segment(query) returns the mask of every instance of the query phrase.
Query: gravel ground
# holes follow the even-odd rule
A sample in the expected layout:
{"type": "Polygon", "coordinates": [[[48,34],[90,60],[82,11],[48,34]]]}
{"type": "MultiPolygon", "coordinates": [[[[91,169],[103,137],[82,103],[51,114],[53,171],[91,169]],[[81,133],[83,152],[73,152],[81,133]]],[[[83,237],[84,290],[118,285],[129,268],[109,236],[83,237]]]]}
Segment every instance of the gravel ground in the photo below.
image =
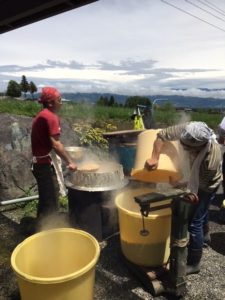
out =
{"type": "MultiPolygon", "coordinates": [[[[96,275],[94,300],[137,300],[142,299],[146,300],[153,299],[161,300],[166,299],[175,299],[175,296],[163,295],[154,297],[145,289],[137,278],[129,271],[127,267],[121,259],[119,238],[118,234],[106,240],[101,243],[101,255],[98,263],[96,267],[96,275]]],[[[212,242],[210,247],[204,249],[201,271],[199,274],[191,275],[187,276],[187,291],[183,299],[190,300],[201,300],[206,299],[221,300],[225,299],[225,225],[218,224],[218,207],[221,195],[220,194],[214,204],[210,208],[210,229],[212,242]]],[[[0,229],[1,233],[0,240],[0,278],[1,283],[0,288],[0,300],[20,300],[16,278],[10,267],[10,257],[13,250],[17,244],[25,238],[21,231],[20,218],[20,211],[11,211],[4,207],[0,207],[0,229]]]]}

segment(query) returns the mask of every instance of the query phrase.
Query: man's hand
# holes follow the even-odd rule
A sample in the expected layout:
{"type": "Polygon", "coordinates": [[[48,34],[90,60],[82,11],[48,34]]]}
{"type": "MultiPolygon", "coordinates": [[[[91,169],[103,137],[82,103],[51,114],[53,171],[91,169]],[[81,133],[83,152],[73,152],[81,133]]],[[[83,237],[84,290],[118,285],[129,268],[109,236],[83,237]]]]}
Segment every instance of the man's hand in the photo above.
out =
{"type": "Polygon", "coordinates": [[[198,203],[199,201],[198,195],[194,193],[189,193],[184,196],[184,200],[185,200],[194,204],[198,203]]]}
{"type": "Polygon", "coordinates": [[[69,163],[67,166],[67,168],[71,171],[76,171],[77,169],[77,165],[74,163],[69,163]]]}
{"type": "Polygon", "coordinates": [[[147,170],[151,171],[149,170],[153,170],[157,169],[158,165],[158,160],[153,158],[149,158],[151,159],[147,159],[145,163],[145,166],[144,166],[147,170]]]}

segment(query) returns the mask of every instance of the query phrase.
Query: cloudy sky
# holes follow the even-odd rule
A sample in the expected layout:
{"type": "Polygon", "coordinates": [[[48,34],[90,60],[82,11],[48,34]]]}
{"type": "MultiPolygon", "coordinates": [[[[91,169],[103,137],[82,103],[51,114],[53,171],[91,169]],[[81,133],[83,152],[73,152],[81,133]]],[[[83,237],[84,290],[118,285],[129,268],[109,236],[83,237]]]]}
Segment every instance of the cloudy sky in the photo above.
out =
{"type": "Polygon", "coordinates": [[[10,79],[20,82],[22,74],[26,76],[29,81],[33,81],[40,88],[46,85],[58,87],[61,92],[109,92],[130,95],[140,95],[173,94],[207,96],[225,98],[225,1],[215,0],[100,0],[94,3],[0,35],[0,91],[4,91],[10,79]],[[201,89],[209,89],[213,91],[207,92],[201,89]]]}

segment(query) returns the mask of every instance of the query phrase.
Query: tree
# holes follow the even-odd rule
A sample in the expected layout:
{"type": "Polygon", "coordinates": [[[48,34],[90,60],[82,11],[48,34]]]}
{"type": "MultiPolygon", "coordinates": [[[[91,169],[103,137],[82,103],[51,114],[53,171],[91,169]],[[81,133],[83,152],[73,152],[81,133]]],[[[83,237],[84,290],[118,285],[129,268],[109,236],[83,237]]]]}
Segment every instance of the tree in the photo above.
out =
{"type": "Polygon", "coordinates": [[[102,96],[97,100],[96,104],[100,106],[108,106],[109,101],[107,97],[106,96],[102,96]]]}
{"type": "Polygon", "coordinates": [[[20,86],[21,84],[21,90],[24,94],[24,95],[26,99],[26,94],[30,89],[30,87],[25,75],[23,75],[21,81],[20,86]]]}
{"type": "Polygon", "coordinates": [[[141,96],[131,96],[127,98],[125,103],[125,107],[136,107],[138,105],[142,105],[151,106],[151,100],[150,102],[149,98],[141,96]]]}
{"type": "Polygon", "coordinates": [[[29,85],[30,87],[30,92],[32,96],[32,100],[33,99],[33,95],[36,91],[37,93],[37,88],[35,84],[34,84],[32,80],[29,85]]]}
{"type": "Polygon", "coordinates": [[[116,101],[113,95],[112,94],[108,100],[108,97],[103,95],[96,101],[96,103],[97,105],[102,106],[114,107],[118,107],[119,105],[116,101]]]}
{"type": "Polygon", "coordinates": [[[112,106],[111,107],[115,105],[115,100],[113,96],[111,94],[108,104],[108,106],[112,106]]]}
{"type": "Polygon", "coordinates": [[[21,85],[16,82],[17,81],[11,80],[10,80],[7,87],[6,95],[12,97],[20,97],[21,95],[21,85]]]}

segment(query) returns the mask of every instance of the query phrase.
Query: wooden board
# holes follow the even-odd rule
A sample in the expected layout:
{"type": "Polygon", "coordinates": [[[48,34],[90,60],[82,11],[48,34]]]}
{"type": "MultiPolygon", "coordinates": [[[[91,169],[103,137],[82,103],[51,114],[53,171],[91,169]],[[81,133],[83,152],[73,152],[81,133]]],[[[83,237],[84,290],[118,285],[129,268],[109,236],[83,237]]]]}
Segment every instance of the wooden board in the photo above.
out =
{"type": "Polygon", "coordinates": [[[124,131],[119,131],[107,132],[103,133],[103,135],[105,138],[124,135],[138,135],[140,133],[144,131],[145,130],[122,130],[124,131]]]}
{"type": "Polygon", "coordinates": [[[161,287],[162,283],[161,281],[161,277],[163,277],[168,274],[168,270],[166,266],[156,267],[145,267],[134,264],[127,260],[125,256],[121,253],[121,257],[123,261],[126,265],[130,271],[130,272],[134,274],[143,285],[146,289],[149,292],[154,296],[156,296],[161,293],[161,287]]]}

